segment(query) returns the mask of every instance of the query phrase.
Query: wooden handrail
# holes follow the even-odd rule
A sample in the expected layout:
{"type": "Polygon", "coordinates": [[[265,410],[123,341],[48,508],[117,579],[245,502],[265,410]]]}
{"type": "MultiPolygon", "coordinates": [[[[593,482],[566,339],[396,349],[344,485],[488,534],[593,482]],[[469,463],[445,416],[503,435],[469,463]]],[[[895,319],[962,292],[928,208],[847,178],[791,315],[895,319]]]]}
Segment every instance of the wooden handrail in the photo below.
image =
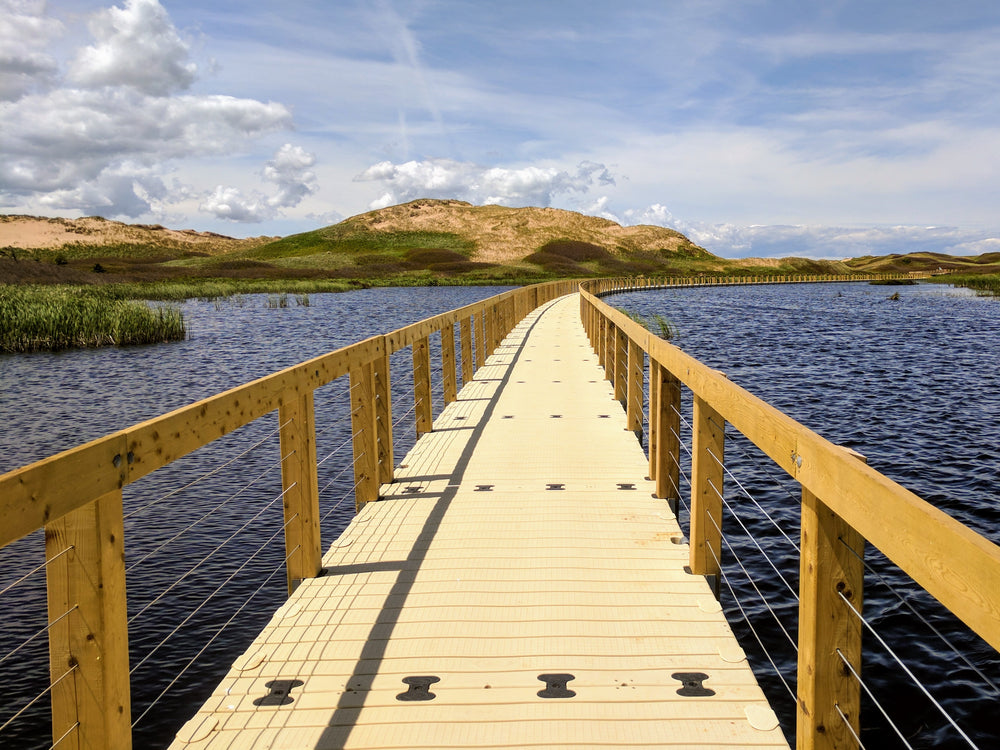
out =
{"type": "MultiPolygon", "coordinates": [[[[610,380],[620,378],[608,345],[621,333],[648,354],[651,372],[649,460],[658,495],[670,499],[676,490],[662,475],[679,460],[678,446],[668,430],[669,411],[662,403],[674,380],[690,389],[694,397],[694,439],[691,487],[691,570],[700,574],[715,574],[713,555],[718,555],[721,506],[712,495],[721,489],[722,434],[725,423],[742,434],[802,486],[802,551],[800,583],[800,614],[809,619],[808,627],[800,624],[797,737],[800,749],[857,746],[835,712],[835,706],[846,715],[857,734],[860,699],[855,680],[842,680],[842,664],[831,662],[838,649],[860,670],[860,624],[841,610],[834,618],[829,613],[840,592],[860,610],[862,597],[860,561],[846,559],[841,544],[835,551],[829,543],[830,534],[859,552],[867,540],[995,649],[1000,649],[1000,547],[868,466],[856,454],[830,442],[648,330],[599,298],[616,292],[676,285],[656,280],[600,280],[581,283],[581,318],[610,380]],[[705,460],[701,451],[710,451],[717,460],[705,460]]],[[[807,281],[848,279],[808,276],[807,281]]]]}

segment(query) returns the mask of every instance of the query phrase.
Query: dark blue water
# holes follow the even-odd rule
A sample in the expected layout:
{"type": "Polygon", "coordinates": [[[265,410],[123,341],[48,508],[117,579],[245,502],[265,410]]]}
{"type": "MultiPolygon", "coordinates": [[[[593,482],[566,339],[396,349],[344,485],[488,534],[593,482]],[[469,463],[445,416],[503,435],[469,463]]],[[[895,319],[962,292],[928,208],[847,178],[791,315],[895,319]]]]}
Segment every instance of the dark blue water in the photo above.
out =
{"type": "MultiPolygon", "coordinates": [[[[660,313],[680,329],[676,344],[825,437],[865,455],[870,465],[992,540],[1000,540],[1000,302],[941,286],[890,287],[855,284],[697,288],[614,295],[606,302],[647,317],[660,313]]],[[[798,604],[780,577],[797,589],[798,556],[783,534],[798,542],[799,489],[745,440],[732,433],[727,439],[726,459],[733,476],[726,479],[725,529],[733,548],[724,550],[723,604],[787,730],[794,723],[795,651],[777,622],[795,639],[798,604]],[[756,538],[778,571],[749,540],[743,526],[756,538]],[[753,496],[777,523],[778,530],[749,497],[753,496]],[[777,677],[768,655],[783,675],[787,686],[777,677]]],[[[1000,661],[996,652],[966,629],[869,546],[864,616],[980,748],[1000,747],[1000,723],[995,716],[1000,680],[1000,661]],[[921,621],[921,617],[945,635],[970,663],[965,663],[921,621]]],[[[912,747],[926,748],[970,746],[867,632],[864,636],[864,679],[912,747]]],[[[866,696],[861,716],[866,747],[906,747],[866,696]]]]}
{"type": "MultiPolygon", "coordinates": [[[[896,288],[832,284],[691,289],[616,295],[607,301],[644,314],[661,313],[679,327],[681,346],[825,436],[867,455],[869,463],[995,541],[999,538],[1000,378],[997,369],[1000,303],[929,286],[901,288],[899,302],[886,299],[896,288]]],[[[135,727],[136,747],[162,747],[211,690],[285,596],[277,418],[270,415],[126,488],[126,532],[134,720],[154,705],[135,727]]],[[[184,305],[190,340],[162,346],[0,357],[0,472],[366,337],[502,291],[498,289],[439,288],[362,291],[339,295],[312,295],[308,305],[269,310],[266,297],[254,296],[231,302],[189,302],[184,305]]],[[[915,590],[909,582],[869,549],[864,612],[983,748],[1000,745],[993,710],[997,699],[975,670],[1000,683],[998,656],[915,590]],[[957,645],[974,667],[961,663],[877,578],[883,576],[957,645]]],[[[727,510],[726,533],[754,581],[752,586],[728,549],[722,600],[786,728],[793,726],[794,704],[755,639],[754,630],[793,691],[795,655],[771,612],[795,638],[796,602],[727,510]]],[[[316,391],[324,545],[334,538],[353,513],[350,436],[344,382],[316,391]]],[[[967,746],[867,636],[864,676],[914,747],[967,746]]],[[[735,435],[725,448],[734,476],[792,539],[798,539],[798,490],[735,435]]],[[[44,625],[44,575],[37,574],[0,599],[1,656],[44,625]]],[[[794,549],[734,482],[727,479],[727,500],[794,589],[799,575],[794,549]]],[[[1,684],[18,686],[9,703],[0,707],[0,724],[47,684],[45,634],[0,666],[1,684]]],[[[397,461],[413,441],[408,350],[392,358],[397,461]]],[[[45,699],[0,735],[0,747],[48,747],[45,699]]],[[[43,560],[41,538],[37,534],[0,552],[0,588],[43,560]]],[[[875,708],[866,704],[863,721],[867,747],[903,747],[875,708]]]]}
{"type": "MultiPolygon", "coordinates": [[[[125,527],[133,709],[135,747],[163,748],[209,693],[286,596],[277,414],[265,417],[131,485],[125,489],[125,527]]],[[[0,356],[0,473],[354,342],[496,294],[507,288],[441,288],[369,290],[309,296],[308,302],[289,294],[286,308],[272,308],[267,294],[218,301],[190,301],[181,305],[190,335],[186,341],[156,346],[0,356]]],[[[0,660],[33,634],[41,634],[0,665],[0,684],[6,685],[7,700],[0,706],[0,726],[48,684],[44,573],[37,573],[0,598],[0,660]]],[[[354,511],[351,436],[346,377],[315,392],[323,541],[328,545],[348,523],[354,511]]],[[[396,457],[401,457],[414,441],[410,352],[406,349],[391,358],[396,457]]],[[[0,734],[0,747],[46,747],[50,746],[47,695],[0,734]]],[[[0,551],[0,590],[44,561],[44,541],[38,532],[0,551]]],[[[442,406],[441,382],[434,376],[435,414],[442,406]]],[[[439,342],[433,337],[432,356],[437,356],[439,342]]]]}

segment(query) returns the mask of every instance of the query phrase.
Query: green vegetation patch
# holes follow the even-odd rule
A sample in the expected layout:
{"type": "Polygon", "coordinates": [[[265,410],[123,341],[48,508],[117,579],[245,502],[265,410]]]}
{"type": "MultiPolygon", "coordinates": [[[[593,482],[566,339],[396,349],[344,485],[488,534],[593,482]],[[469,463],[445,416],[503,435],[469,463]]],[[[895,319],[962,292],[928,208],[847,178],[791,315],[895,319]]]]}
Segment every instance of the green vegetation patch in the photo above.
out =
{"type": "Polygon", "coordinates": [[[1000,274],[978,274],[958,275],[954,274],[934,279],[937,281],[963,287],[969,288],[975,290],[980,296],[993,296],[1000,297],[1000,274]]]}
{"type": "Polygon", "coordinates": [[[414,250],[447,250],[461,255],[466,260],[475,249],[473,243],[457,234],[444,232],[412,231],[369,231],[335,225],[319,230],[290,236],[242,253],[246,258],[269,259],[293,257],[318,253],[328,253],[336,255],[389,254],[399,258],[414,250]]]}
{"type": "Polygon", "coordinates": [[[602,261],[612,259],[612,254],[604,248],[598,245],[582,241],[568,240],[553,240],[540,247],[538,252],[561,257],[578,263],[590,261],[602,261]]]}
{"type": "Polygon", "coordinates": [[[173,307],[151,307],[141,302],[113,298],[102,293],[101,288],[84,287],[18,286],[2,285],[0,289],[0,352],[22,352],[44,350],[56,350],[74,347],[116,346],[155,343],[184,339],[185,334],[183,315],[173,307]]]}

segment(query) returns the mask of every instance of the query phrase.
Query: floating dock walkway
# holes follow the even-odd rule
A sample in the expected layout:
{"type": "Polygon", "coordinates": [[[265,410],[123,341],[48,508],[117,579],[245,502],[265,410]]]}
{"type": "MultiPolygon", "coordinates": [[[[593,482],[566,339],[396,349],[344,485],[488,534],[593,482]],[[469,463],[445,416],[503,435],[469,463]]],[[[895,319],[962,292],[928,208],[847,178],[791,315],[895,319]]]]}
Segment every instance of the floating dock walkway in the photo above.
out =
{"type": "Polygon", "coordinates": [[[655,497],[647,460],[581,325],[579,296],[574,294],[544,305],[522,319],[396,468],[395,482],[381,486],[381,501],[368,503],[323,558],[324,575],[304,580],[172,743],[175,750],[238,748],[683,747],[789,747],[705,577],[686,572],[690,551],[668,503],[655,497]]]}

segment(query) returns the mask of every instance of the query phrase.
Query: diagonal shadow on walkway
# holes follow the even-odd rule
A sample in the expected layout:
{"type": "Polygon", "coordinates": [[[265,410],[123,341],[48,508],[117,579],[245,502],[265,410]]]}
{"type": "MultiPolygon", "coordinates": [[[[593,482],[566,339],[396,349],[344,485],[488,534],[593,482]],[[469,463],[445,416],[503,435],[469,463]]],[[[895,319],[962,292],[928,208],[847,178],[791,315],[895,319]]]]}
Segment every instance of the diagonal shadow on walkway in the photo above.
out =
{"type": "MultiPolygon", "coordinates": [[[[472,456],[507,384],[514,366],[522,355],[532,331],[540,319],[558,299],[541,306],[530,325],[523,329],[521,341],[514,347],[506,345],[498,349],[495,354],[513,355],[508,364],[490,366],[507,368],[502,378],[490,378],[500,384],[491,398],[482,418],[472,431],[470,438],[457,463],[448,488],[436,502],[406,559],[392,565],[391,569],[399,569],[399,575],[386,600],[393,603],[393,607],[385,607],[375,623],[358,659],[354,672],[346,683],[352,690],[344,692],[319,741],[318,747],[344,747],[363,708],[363,700],[370,690],[378,670],[370,668],[383,662],[389,639],[382,634],[390,632],[397,626],[403,603],[411,591],[430,546],[458,490],[472,456]],[[380,636],[377,640],[371,636],[377,628],[380,636]],[[359,696],[362,702],[358,705],[359,696]]],[[[328,573],[349,572],[342,568],[331,568],[328,573]]],[[[352,572],[357,572],[357,566],[348,566],[352,572]]]]}

